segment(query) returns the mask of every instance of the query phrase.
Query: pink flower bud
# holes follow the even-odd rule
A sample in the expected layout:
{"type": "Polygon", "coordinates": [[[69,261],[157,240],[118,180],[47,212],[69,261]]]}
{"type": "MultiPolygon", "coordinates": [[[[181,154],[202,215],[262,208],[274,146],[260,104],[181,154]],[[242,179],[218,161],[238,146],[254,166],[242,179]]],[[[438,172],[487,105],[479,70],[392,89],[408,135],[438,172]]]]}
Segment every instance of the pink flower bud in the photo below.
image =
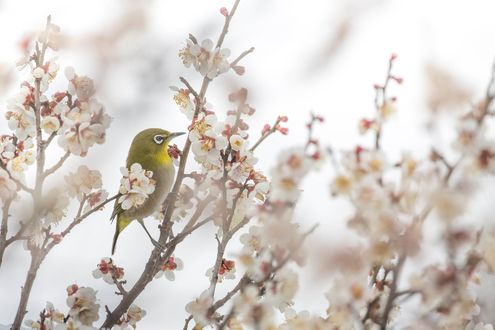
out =
{"type": "Polygon", "coordinates": [[[278,127],[278,130],[281,134],[286,135],[288,134],[289,129],[284,127],[280,127],[279,129],[278,127]]]}
{"type": "Polygon", "coordinates": [[[288,121],[288,117],[286,116],[279,116],[278,119],[278,121],[282,122],[286,122],[288,121]]]}
{"type": "Polygon", "coordinates": [[[220,12],[223,16],[227,17],[229,14],[229,13],[226,7],[222,7],[221,9],[220,7],[220,12]]]}
{"type": "Polygon", "coordinates": [[[396,53],[392,53],[390,56],[390,61],[394,61],[397,57],[398,55],[396,53]]]}
{"type": "Polygon", "coordinates": [[[69,296],[70,296],[77,292],[78,291],[78,287],[77,284],[73,284],[69,286],[68,286],[66,290],[69,296]]]}
{"type": "Polygon", "coordinates": [[[51,237],[54,242],[58,244],[62,239],[63,238],[61,234],[52,234],[51,237]]]}
{"type": "Polygon", "coordinates": [[[271,128],[269,124],[265,124],[262,130],[262,135],[263,135],[267,134],[270,130],[271,128]]]}
{"type": "Polygon", "coordinates": [[[391,79],[395,80],[398,84],[402,84],[403,82],[403,78],[394,76],[390,76],[391,79]]]}

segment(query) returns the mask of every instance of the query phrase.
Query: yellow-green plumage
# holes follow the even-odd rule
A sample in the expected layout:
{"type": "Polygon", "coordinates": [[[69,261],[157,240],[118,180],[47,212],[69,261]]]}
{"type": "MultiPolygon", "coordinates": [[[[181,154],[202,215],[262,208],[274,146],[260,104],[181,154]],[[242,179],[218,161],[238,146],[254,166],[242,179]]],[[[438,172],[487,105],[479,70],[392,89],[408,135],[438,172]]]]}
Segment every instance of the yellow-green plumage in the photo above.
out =
{"type": "Polygon", "coordinates": [[[173,161],[168,153],[169,140],[184,133],[170,133],[165,130],[157,128],[152,128],[139,132],[133,140],[127,157],[126,166],[128,168],[135,163],[140,163],[143,169],[152,171],[155,182],[155,190],[149,196],[144,203],[138,207],[133,207],[127,210],[123,210],[117,199],[115,204],[111,219],[117,218],[116,228],[112,246],[112,254],[114,254],[117,240],[121,232],[134,220],[141,220],[159,210],[162,204],[165,200],[173,182],[175,171],[173,161]]]}

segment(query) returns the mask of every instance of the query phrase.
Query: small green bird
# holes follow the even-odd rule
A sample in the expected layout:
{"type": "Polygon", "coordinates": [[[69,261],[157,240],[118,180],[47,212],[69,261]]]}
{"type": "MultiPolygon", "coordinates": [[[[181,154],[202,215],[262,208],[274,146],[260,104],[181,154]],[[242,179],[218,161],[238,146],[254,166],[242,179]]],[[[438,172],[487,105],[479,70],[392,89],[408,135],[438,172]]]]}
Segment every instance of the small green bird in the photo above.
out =
{"type": "Polygon", "coordinates": [[[142,205],[138,206],[134,206],[126,210],[123,209],[117,199],[115,203],[113,212],[111,216],[111,221],[117,218],[115,235],[114,235],[112,247],[112,255],[114,254],[117,240],[120,234],[133,220],[137,220],[143,227],[154,244],[158,244],[152,237],[144,225],[143,219],[160,209],[170,190],[175,176],[175,170],[172,158],[168,155],[168,144],[172,139],[186,133],[171,133],[165,130],[157,128],[151,128],[142,131],[136,135],[131,144],[126,163],[128,169],[133,163],[139,163],[144,170],[148,170],[153,172],[152,180],[155,180],[155,190],[148,197],[142,205]]]}

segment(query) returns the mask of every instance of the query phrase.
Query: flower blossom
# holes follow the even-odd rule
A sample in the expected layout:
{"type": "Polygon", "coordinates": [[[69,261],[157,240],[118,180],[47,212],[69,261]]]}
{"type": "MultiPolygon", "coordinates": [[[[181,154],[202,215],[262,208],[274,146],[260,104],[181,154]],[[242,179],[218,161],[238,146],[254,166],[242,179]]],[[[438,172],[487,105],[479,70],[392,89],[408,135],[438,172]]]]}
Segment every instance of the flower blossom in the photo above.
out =
{"type": "Polygon", "coordinates": [[[185,89],[179,89],[178,87],[174,86],[170,86],[170,89],[176,93],[173,98],[175,102],[179,107],[181,111],[185,114],[188,119],[190,120],[193,118],[195,110],[195,104],[191,99],[189,94],[190,94],[189,90],[185,89]]]}
{"type": "Polygon", "coordinates": [[[92,323],[99,319],[99,315],[98,313],[100,306],[99,304],[96,304],[96,292],[94,289],[87,287],[79,287],[76,285],[72,285],[67,288],[68,295],[67,300],[67,304],[70,309],[69,313],[70,317],[86,326],[92,326],[92,323]]]}
{"type": "Polygon", "coordinates": [[[49,85],[56,76],[59,69],[59,64],[52,60],[47,62],[43,66],[39,66],[32,69],[32,76],[35,81],[39,81],[40,85],[40,91],[45,93],[48,89],[49,85]]]}
{"type": "Polygon", "coordinates": [[[180,50],[179,55],[186,67],[193,65],[196,70],[203,76],[212,79],[221,74],[227,72],[230,68],[230,64],[227,59],[230,55],[230,50],[226,48],[218,48],[213,49],[214,45],[212,40],[207,39],[201,42],[201,45],[191,42],[191,40],[187,40],[186,46],[180,50]]]}
{"type": "Polygon", "coordinates": [[[227,140],[221,133],[223,127],[222,123],[217,122],[217,117],[212,114],[210,115],[202,116],[194,123],[189,135],[189,138],[192,143],[191,148],[197,161],[209,167],[217,168],[219,170],[223,167],[220,151],[227,146],[227,140]]]}
{"type": "Polygon", "coordinates": [[[66,151],[70,151],[73,155],[85,156],[89,148],[95,144],[102,144],[105,140],[105,131],[110,126],[111,118],[105,112],[102,104],[92,98],[88,101],[78,102],[76,107],[74,107],[61,114],[63,125],[59,135],[58,144],[66,151]]]}
{"type": "Polygon", "coordinates": [[[97,170],[90,170],[86,165],[82,165],[78,167],[77,172],[65,176],[65,180],[67,184],[68,188],[68,192],[69,196],[73,197],[77,197],[79,201],[80,201],[94,189],[98,189],[102,187],[101,173],[97,170]]]}
{"type": "Polygon", "coordinates": [[[213,303],[213,298],[208,290],[205,290],[200,296],[200,297],[188,303],[185,307],[186,312],[193,316],[193,318],[197,325],[203,327],[207,325],[211,322],[210,318],[208,317],[208,313],[210,308],[213,303]]]}
{"type": "MultiPolygon", "coordinates": [[[[235,274],[236,270],[235,265],[235,261],[223,258],[220,265],[218,272],[218,275],[217,282],[221,283],[222,282],[226,279],[235,279],[235,274]]],[[[209,269],[208,269],[206,273],[206,276],[210,278],[210,281],[212,279],[213,275],[213,267],[209,269]]]]}
{"type": "Polygon", "coordinates": [[[175,271],[179,271],[183,269],[183,263],[181,259],[176,257],[172,255],[166,262],[164,262],[155,276],[155,278],[159,278],[163,276],[169,280],[172,281],[176,280],[175,279],[175,271]]]}
{"type": "Polygon", "coordinates": [[[93,275],[96,279],[101,278],[109,284],[114,284],[114,282],[122,279],[124,275],[124,269],[121,267],[117,267],[113,262],[112,258],[102,258],[100,262],[97,266],[97,269],[93,270],[93,275]]]}
{"type": "Polygon", "coordinates": [[[15,135],[18,139],[23,140],[36,135],[35,115],[34,112],[30,106],[30,103],[33,102],[33,97],[31,88],[25,85],[21,87],[20,93],[14,97],[7,100],[7,108],[6,117],[8,121],[8,125],[11,130],[13,130],[15,135]]]}
{"type": "Polygon", "coordinates": [[[129,170],[123,167],[121,169],[122,177],[119,192],[122,196],[119,197],[118,201],[121,205],[122,209],[127,210],[133,207],[137,207],[143,204],[148,196],[155,191],[155,180],[152,179],[153,173],[152,171],[144,170],[138,162],[131,165],[129,170]]]}
{"type": "Polygon", "coordinates": [[[17,185],[10,177],[8,173],[8,172],[1,168],[0,169],[0,199],[4,202],[7,200],[12,198],[15,194],[17,190],[17,185]]]}

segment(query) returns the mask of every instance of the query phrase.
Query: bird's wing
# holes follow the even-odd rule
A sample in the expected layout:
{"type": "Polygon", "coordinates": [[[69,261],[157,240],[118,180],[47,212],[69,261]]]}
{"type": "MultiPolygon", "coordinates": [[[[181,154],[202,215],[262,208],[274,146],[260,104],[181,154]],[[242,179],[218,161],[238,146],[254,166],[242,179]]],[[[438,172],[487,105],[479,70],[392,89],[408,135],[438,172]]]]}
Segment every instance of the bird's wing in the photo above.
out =
{"type": "Polygon", "coordinates": [[[114,208],[110,218],[111,223],[119,215],[124,212],[124,211],[121,206],[121,203],[118,202],[118,198],[117,198],[114,204],[114,208]]]}

